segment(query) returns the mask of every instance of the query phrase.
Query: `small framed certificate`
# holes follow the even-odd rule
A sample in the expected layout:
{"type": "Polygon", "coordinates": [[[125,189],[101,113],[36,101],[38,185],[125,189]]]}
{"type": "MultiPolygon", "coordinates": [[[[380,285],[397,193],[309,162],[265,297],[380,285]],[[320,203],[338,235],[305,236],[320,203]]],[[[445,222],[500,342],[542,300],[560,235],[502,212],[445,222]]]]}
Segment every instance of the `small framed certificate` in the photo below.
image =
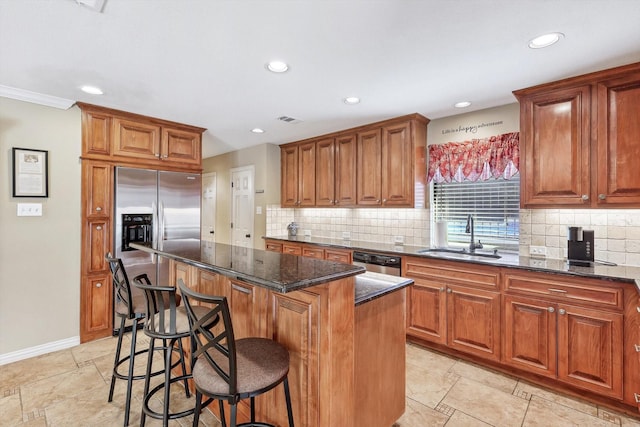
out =
{"type": "Polygon", "coordinates": [[[13,166],[13,197],[48,197],[48,151],[19,148],[12,148],[13,166]]]}

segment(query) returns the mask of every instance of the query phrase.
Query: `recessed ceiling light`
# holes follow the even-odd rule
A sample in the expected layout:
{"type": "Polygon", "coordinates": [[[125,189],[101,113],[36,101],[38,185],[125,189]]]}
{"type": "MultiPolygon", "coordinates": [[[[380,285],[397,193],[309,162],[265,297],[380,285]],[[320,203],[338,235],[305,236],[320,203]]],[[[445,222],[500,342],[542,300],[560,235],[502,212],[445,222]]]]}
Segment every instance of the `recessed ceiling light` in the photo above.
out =
{"type": "Polygon", "coordinates": [[[86,93],[94,95],[101,95],[104,93],[103,92],[100,88],[92,86],[86,85],[81,87],[81,90],[86,93]]]}
{"type": "Polygon", "coordinates": [[[289,67],[285,62],[279,61],[270,61],[266,66],[268,70],[273,72],[276,73],[282,73],[286,72],[289,68],[289,67]]]}
{"type": "Polygon", "coordinates": [[[360,98],[356,97],[347,97],[345,98],[344,98],[343,102],[348,105],[352,105],[359,104],[360,102],[360,98]]]}
{"type": "Polygon", "coordinates": [[[462,101],[454,104],[454,107],[457,108],[465,108],[471,105],[471,102],[467,101],[462,101]]]}
{"type": "Polygon", "coordinates": [[[559,32],[554,32],[552,33],[544,34],[534,38],[528,42],[528,48],[537,49],[542,48],[550,46],[554,44],[564,37],[564,34],[559,32]]]}
{"type": "Polygon", "coordinates": [[[254,128],[250,131],[257,134],[260,134],[266,132],[263,129],[259,128],[254,128]]]}

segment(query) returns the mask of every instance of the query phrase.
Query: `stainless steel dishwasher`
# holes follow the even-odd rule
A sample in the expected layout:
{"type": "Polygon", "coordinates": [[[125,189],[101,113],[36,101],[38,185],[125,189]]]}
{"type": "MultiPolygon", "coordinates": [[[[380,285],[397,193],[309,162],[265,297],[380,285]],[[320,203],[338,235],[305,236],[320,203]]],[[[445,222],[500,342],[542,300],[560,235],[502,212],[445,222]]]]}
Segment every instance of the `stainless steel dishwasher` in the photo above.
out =
{"type": "Polygon", "coordinates": [[[401,258],[398,256],[391,256],[357,251],[353,251],[353,265],[363,266],[368,271],[397,276],[401,276],[401,258]]]}

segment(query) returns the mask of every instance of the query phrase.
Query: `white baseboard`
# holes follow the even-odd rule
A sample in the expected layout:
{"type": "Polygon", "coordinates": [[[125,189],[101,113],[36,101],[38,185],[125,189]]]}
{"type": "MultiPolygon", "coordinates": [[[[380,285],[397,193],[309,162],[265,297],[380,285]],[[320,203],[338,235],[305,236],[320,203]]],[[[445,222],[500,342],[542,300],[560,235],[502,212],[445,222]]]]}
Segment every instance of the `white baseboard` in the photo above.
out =
{"type": "Polygon", "coordinates": [[[79,336],[76,336],[65,339],[40,345],[24,349],[9,353],[0,354],[0,366],[3,365],[33,357],[48,353],[73,347],[80,344],[80,340],[79,336]]]}

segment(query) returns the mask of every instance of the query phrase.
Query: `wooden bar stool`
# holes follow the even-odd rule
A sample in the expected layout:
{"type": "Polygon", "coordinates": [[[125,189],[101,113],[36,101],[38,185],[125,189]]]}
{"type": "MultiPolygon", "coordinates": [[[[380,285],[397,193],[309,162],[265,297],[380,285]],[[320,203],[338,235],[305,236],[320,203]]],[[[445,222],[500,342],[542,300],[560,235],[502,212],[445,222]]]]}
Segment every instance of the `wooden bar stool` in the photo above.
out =
{"type": "Polygon", "coordinates": [[[268,427],[273,425],[255,421],[255,397],[268,391],[280,384],[284,385],[289,427],[294,425],[288,380],[289,364],[289,352],[285,347],[273,340],[262,338],[246,338],[235,340],[228,303],[226,297],[204,295],[190,290],[180,278],[178,284],[190,322],[192,335],[192,373],[196,391],[196,405],[193,423],[194,427],[198,425],[200,411],[214,400],[218,400],[222,426],[227,427],[224,410],[223,401],[227,401],[231,408],[230,421],[232,427],[237,427],[237,403],[243,399],[250,398],[251,421],[240,425],[246,427],[268,427]],[[219,315],[222,319],[222,326],[214,329],[206,326],[219,315]],[[210,308],[202,314],[202,305],[195,304],[207,304],[210,308]],[[203,395],[209,398],[202,404],[203,395]]]}

